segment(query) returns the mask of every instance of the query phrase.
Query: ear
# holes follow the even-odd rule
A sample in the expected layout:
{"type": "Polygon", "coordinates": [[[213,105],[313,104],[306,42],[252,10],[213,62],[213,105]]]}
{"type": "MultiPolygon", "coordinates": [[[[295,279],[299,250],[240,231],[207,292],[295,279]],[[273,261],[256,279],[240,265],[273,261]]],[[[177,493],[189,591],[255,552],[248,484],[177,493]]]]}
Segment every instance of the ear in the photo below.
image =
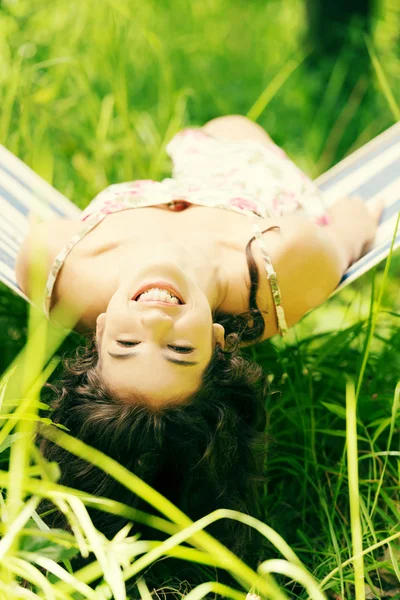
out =
{"type": "Polygon", "coordinates": [[[101,340],[104,330],[106,313],[102,313],[97,317],[96,322],[96,340],[99,345],[101,342],[101,340]]]}
{"type": "Polygon", "coordinates": [[[224,327],[220,324],[218,323],[214,323],[213,326],[214,335],[216,344],[220,345],[222,349],[225,347],[225,340],[224,335],[225,337],[225,331],[224,327]]]}

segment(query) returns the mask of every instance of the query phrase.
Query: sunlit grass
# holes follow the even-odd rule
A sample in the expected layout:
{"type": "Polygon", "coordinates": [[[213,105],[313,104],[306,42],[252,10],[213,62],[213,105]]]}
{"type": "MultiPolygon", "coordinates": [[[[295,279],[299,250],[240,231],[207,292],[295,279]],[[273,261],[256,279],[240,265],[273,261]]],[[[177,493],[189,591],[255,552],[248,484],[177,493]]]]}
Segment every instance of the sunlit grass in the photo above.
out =
{"type": "MultiPolygon", "coordinates": [[[[159,557],[169,555],[228,570],[244,589],[253,587],[265,598],[282,599],[288,596],[276,586],[271,576],[264,578],[265,573],[279,573],[303,585],[311,598],[323,598],[317,583],[307,571],[293,551],[276,532],[268,526],[248,516],[232,511],[219,510],[192,524],[189,519],[155,491],[105,455],[60,431],[41,425],[41,434],[73,453],[95,463],[164,514],[165,521],[149,516],[149,524],[164,531],[172,527],[177,527],[176,533],[163,542],[139,540],[130,536],[130,527],[122,530],[114,539],[109,541],[93,527],[85,507],[85,495],[56,485],[57,474],[32,447],[31,437],[24,435],[11,442],[10,473],[16,473],[12,468],[14,452],[19,457],[21,453],[32,457],[33,462],[18,463],[22,471],[19,478],[8,478],[6,472],[0,473],[0,482],[8,491],[3,517],[3,535],[0,544],[4,590],[9,594],[15,585],[15,578],[22,577],[31,583],[39,594],[31,597],[42,597],[40,589],[46,598],[72,598],[71,594],[79,591],[83,598],[125,598],[125,581],[141,571],[159,557]],[[258,575],[202,530],[217,518],[235,518],[257,529],[285,559],[267,559],[259,565],[258,575]],[[35,512],[42,497],[50,497],[68,517],[74,535],[48,530],[35,512]],[[51,558],[45,555],[48,547],[58,548],[56,554],[60,559],[67,550],[79,551],[84,556],[94,553],[94,561],[74,574],[51,558]],[[42,527],[49,544],[41,543],[37,552],[27,549],[26,536],[40,538],[39,530],[34,531],[26,529],[26,523],[33,518],[42,527]],[[56,579],[50,585],[38,567],[54,575],[56,579]],[[89,585],[103,576],[105,580],[93,590],[89,585]],[[179,546],[185,539],[194,545],[193,550],[179,546]],[[27,497],[27,492],[31,498],[23,505],[17,501],[27,497]],[[42,477],[46,485],[38,485],[37,475],[42,477]]],[[[355,496],[356,507],[359,503],[359,486],[354,474],[357,463],[355,420],[352,425],[348,415],[347,443],[349,450],[349,467],[350,499],[355,496]]],[[[190,598],[200,598],[213,590],[231,598],[239,598],[243,588],[236,589],[217,583],[206,582],[191,592],[190,598]]],[[[353,553],[355,564],[363,567],[361,542],[363,534],[359,515],[350,514],[350,522],[358,525],[353,553]]],[[[393,437],[393,431],[399,399],[396,391],[390,424],[388,449],[393,437]]],[[[346,418],[339,405],[324,403],[326,408],[341,418],[346,418]]],[[[34,397],[41,368],[37,362],[36,373],[30,373],[34,397]]],[[[20,413],[11,421],[20,434],[19,423],[25,423],[25,412],[20,413]]],[[[400,532],[374,544],[374,548],[378,548],[390,540],[399,539],[400,532]]],[[[5,405],[9,404],[6,381],[1,391],[5,405]]],[[[359,574],[359,582],[357,599],[362,597],[364,580],[359,574]]],[[[117,503],[112,503],[116,514],[125,509],[117,503]]],[[[321,584],[324,588],[334,573],[330,573],[321,584]]],[[[349,406],[350,414],[355,419],[355,404],[349,406]]],[[[344,561],[339,553],[343,568],[354,560],[344,561]]],[[[317,486],[307,475],[307,486],[317,486]]],[[[26,389],[25,394],[28,399],[32,399],[32,391],[26,389]]],[[[148,515],[141,513],[138,517],[145,523],[148,515]]],[[[141,594],[145,588],[143,581],[140,585],[141,594]]],[[[31,418],[28,422],[31,428],[35,420],[31,418]]],[[[46,339],[41,337],[42,345],[46,346],[46,339]]],[[[38,337],[33,342],[38,350],[38,337]]],[[[94,499],[90,498],[88,504],[93,506],[94,499]]],[[[286,476],[290,475],[290,469],[286,469],[286,476]]]]}
{"type": "MultiPolygon", "coordinates": [[[[230,511],[217,511],[194,524],[175,507],[113,461],[51,426],[48,412],[39,398],[40,389],[58,364],[57,352],[67,333],[50,327],[34,310],[30,313],[26,347],[17,357],[24,338],[23,304],[4,293],[4,344],[17,334],[13,354],[1,357],[3,369],[16,357],[11,378],[0,387],[1,514],[0,589],[1,598],[99,599],[148,598],[154,592],[147,580],[147,565],[165,556],[170,564],[179,557],[204,569],[204,583],[190,591],[190,600],[215,594],[240,600],[249,590],[266,598],[361,598],[366,585],[395,589],[399,571],[399,360],[400,352],[398,279],[400,263],[398,253],[391,262],[342,292],[293,329],[286,344],[278,339],[246,351],[264,366],[270,378],[273,393],[267,400],[270,451],[266,463],[267,481],[263,498],[264,523],[230,511]],[[159,510],[156,516],[105,498],[98,498],[58,485],[59,467],[46,462],[32,442],[36,426],[73,452],[94,461],[159,510]],[[242,562],[203,530],[213,519],[238,518],[257,530],[260,542],[254,569],[242,562]],[[133,523],[110,541],[94,528],[87,511],[94,507],[133,523]],[[50,500],[66,517],[73,533],[49,529],[37,513],[41,499],[50,500]],[[357,414],[351,428],[346,412],[346,380],[351,379],[356,386],[357,414]],[[136,538],[135,524],[146,524],[154,531],[151,539],[136,538]],[[216,569],[232,573],[232,585],[220,584],[216,569]],[[88,557],[88,565],[77,569],[73,564],[77,556],[88,557]],[[350,503],[359,499],[359,515],[350,512],[350,503]]],[[[393,123],[398,114],[400,64],[397,46],[399,8],[386,0],[369,46],[374,74],[347,86],[348,66],[345,55],[318,71],[309,70],[303,2],[240,2],[224,0],[131,3],[124,0],[48,3],[41,0],[5,0],[0,9],[0,141],[82,208],[109,183],[144,178],[160,178],[171,173],[164,146],[186,124],[200,125],[219,114],[249,114],[313,177],[393,123]]]]}

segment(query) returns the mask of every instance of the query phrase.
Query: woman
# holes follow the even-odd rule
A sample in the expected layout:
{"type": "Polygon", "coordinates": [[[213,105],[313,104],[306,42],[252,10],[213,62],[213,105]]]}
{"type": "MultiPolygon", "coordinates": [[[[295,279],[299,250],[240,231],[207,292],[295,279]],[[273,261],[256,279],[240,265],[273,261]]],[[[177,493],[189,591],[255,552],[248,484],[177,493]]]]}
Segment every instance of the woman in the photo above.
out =
{"type": "Polygon", "coordinates": [[[240,116],[216,118],[201,129],[184,130],[171,141],[167,149],[174,162],[174,178],[162,182],[142,181],[112,186],[100,194],[85,210],[81,221],[59,219],[34,226],[21,251],[17,265],[17,277],[22,289],[29,294],[28,276],[33,244],[45,240],[49,274],[46,303],[47,312],[62,299],[65,319],[70,309],[78,312],[77,329],[84,331],[96,329],[102,379],[112,392],[127,400],[134,390],[156,407],[168,402],[179,402],[199,387],[202,375],[216,346],[223,347],[226,333],[220,319],[213,323],[212,315],[241,315],[258,308],[266,320],[241,333],[241,345],[264,340],[294,324],[310,309],[322,303],[333,291],[348,266],[361,255],[367,244],[372,241],[380,213],[379,206],[371,214],[360,200],[345,199],[328,211],[318,190],[306,176],[292,164],[259,126],[240,116]],[[249,271],[254,259],[257,281],[249,282],[249,271]],[[154,289],[169,290],[176,299],[154,289]],[[253,226],[257,235],[257,244],[250,245],[253,240],[253,226]],[[155,293],[140,295],[149,286],[155,293]],[[160,389],[157,380],[164,382],[160,389]]]}
{"type": "MultiPolygon", "coordinates": [[[[328,211],[317,188],[285,155],[259,126],[238,115],[213,119],[202,128],[183,130],[166,147],[174,162],[173,177],[162,182],[143,181],[114,185],[103,192],[85,209],[81,221],[57,220],[34,226],[22,249],[17,266],[20,287],[29,294],[29,264],[39,239],[46,247],[49,276],[46,291],[45,311],[52,312],[62,299],[63,311],[56,318],[66,324],[71,313],[78,314],[77,330],[96,332],[87,349],[72,362],[55,388],[54,420],[67,426],[72,434],[105,451],[176,502],[195,519],[220,505],[257,514],[257,486],[262,478],[266,378],[259,366],[239,355],[239,347],[266,340],[279,332],[281,336],[307,312],[329,297],[349,265],[360,256],[373,239],[382,208],[376,205],[370,213],[358,199],[340,200],[328,211]]],[[[44,445],[47,456],[62,463],[62,482],[87,491],[137,503],[91,465],[85,465],[52,445],[44,445]]],[[[223,524],[220,537],[240,553],[244,551],[248,533],[223,524]]],[[[117,526],[98,517],[98,525],[112,535],[117,526]]]]}

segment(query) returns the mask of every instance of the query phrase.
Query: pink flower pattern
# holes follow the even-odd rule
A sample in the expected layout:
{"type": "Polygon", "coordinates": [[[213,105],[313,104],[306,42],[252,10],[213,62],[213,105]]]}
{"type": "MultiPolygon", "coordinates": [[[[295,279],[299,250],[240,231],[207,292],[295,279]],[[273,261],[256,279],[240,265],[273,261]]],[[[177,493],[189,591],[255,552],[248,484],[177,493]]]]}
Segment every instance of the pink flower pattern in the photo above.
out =
{"type": "Polygon", "coordinates": [[[315,220],[316,223],[321,226],[325,226],[329,225],[331,221],[328,215],[327,214],[317,217],[315,220]]]}
{"type": "Polygon", "coordinates": [[[257,214],[258,214],[258,207],[256,203],[252,201],[245,198],[239,197],[235,197],[228,200],[228,206],[234,206],[243,209],[251,211],[257,214]]]}
{"type": "Polygon", "coordinates": [[[328,221],[324,198],[313,182],[288,158],[283,150],[273,143],[266,145],[254,140],[238,141],[215,137],[198,128],[187,128],[175,135],[166,149],[173,162],[173,176],[160,182],[146,179],[113,185],[99,194],[83,212],[82,218],[85,222],[95,214],[108,214],[129,208],[168,204],[180,198],[197,205],[218,207],[224,205],[231,210],[259,215],[265,218],[281,216],[301,212],[323,227],[328,221]]]}

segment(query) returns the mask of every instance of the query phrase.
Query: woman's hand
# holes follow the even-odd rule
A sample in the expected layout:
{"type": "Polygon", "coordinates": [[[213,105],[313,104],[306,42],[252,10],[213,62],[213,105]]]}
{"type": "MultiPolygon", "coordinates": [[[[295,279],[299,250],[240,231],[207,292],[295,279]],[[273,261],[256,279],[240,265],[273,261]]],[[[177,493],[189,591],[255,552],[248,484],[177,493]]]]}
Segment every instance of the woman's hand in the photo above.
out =
{"type": "Polygon", "coordinates": [[[366,202],[359,198],[349,197],[338,200],[328,211],[330,218],[330,224],[324,229],[330,232],[337,240],[344,250],[345,256],[345,270],[368,251],[374,239],[384,207],[384,202],[381,200],[373,200],[366,202]]]}

